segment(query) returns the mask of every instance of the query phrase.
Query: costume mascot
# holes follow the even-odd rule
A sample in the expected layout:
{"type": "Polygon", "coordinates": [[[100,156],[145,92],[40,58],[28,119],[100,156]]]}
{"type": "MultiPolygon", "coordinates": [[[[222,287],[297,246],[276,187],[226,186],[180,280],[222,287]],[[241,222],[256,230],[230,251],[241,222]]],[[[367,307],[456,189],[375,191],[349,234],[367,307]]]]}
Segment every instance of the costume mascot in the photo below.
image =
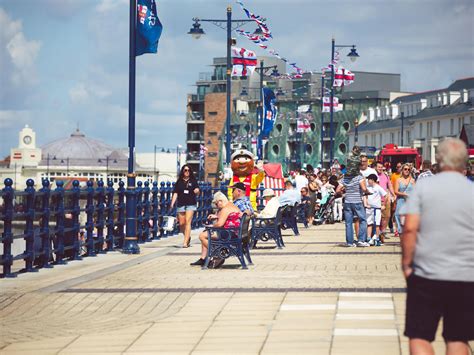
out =
{"type": "Polygon", "coordinates": [[[265,174],[262,161],[258,161],[256,167],[254,162],[255,158],[253,154],[249,151],[244,149],[239,149],[232,154],[231,159],[231,167],[233,174],[233,176],[229,184],[228,194],[230,202],[232,199],[232,186],[238,182],[242,182],[246,187],[246,196],[249,197],[251,204],[255,211],[257,210],[257,189],[261,182],[264,180],[265,174]]]}

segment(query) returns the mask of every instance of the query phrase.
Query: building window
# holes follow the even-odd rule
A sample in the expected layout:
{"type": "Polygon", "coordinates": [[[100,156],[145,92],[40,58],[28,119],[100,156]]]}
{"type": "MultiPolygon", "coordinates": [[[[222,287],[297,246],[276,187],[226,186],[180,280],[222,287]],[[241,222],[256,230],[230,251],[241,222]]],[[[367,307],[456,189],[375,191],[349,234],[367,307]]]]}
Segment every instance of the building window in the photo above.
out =
{"type": "Polygon", "coordinates": [[[342,154],[346,154],[347,152],[347,148],[345,144],[344,143],[340,143],[342,144],[339,144],[338,149],[339,147],[339,153],[342,154]]]}
{"type": "Polygon", "coordinates": [[[390,134],[390,143],[392,143],[393,145],[394,141],[394,134],[392,131],[390,134]]]}
{"type": "Polygon", "coordinates": [[[382,134],[379,134],[379,146],[382,147],[382,134]]]}
{"type": "Polygon", "coordinates": [[[307,144],[305,148],[306,149],[306,153],[307,155],[311,155],[313,152],[313,148],[311,144],[307,144]]]}
{"type": "Polygon", "coordinates": [[[400,137],[400,133],[398,130],[397,135],[397,144],[401,144],[400,137]]]}
{"type": "Polygon", "coordinates": [[[419,126],[419,137],[422,138],[423,138],[423,123],[420,123],[419,126]]]}
{"type": "Polygon", "coordinates": [[[369,145],[368,144],[368,137],[369,136],[365,135],[365,146],[369,145]]]}
{"type": "Polygon", "coordinates": [[[279,153],[279,146],[277,145],[273,145],[272,150],[275,155],[278,155],[279,153]]]}
{"type": "Polygon", "coordinates": [[[407,131],[406,134],[406,142],[405,142],[408,147],[410,144],[411,136],[410,131],[407,131]]]}
{"type": "Polygon", "coordinates": [[[450,135],[453,135],[454,133],[454,119],[450,119],[450,135]]]}
{"type": "Polygon", "coordinates": [[[440,137],[440,127],[441,123],[439,119],[437,122],[437,137],[440,137]]]}

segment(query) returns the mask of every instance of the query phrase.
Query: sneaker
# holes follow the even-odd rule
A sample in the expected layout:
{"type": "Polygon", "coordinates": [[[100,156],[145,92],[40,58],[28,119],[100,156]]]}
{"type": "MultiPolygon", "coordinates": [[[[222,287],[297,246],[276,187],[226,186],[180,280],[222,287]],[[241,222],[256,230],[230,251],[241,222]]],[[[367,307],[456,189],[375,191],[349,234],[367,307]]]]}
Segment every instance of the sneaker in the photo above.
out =
{"type": "Polygon", "coordinates": [[[374,246],[376,242],[375,242],[374,238],[371,238],[369,242],[368,241],[369,246],[374,246]]]}
{"type": "Polygon", "coordinates": [[[343,243],[339,245],[342,247],[348,247],[348,248],[352,247],[356,247],[356,244],[347,243],[343,243]]]}
{"type": "Polygon", "coordinates": [[[383,243],[379,240],[377,240],[375,244],[377,246],[382,246],[385,244],[383,243]]]}
{"type": "Polygon", "coordinates": [[[357,245],[357,247],[369,247],[369,244],[366,242],[358,242],[357,245]]]}
{"type": "Polygon", "coordinates": [[[205,260],[201,258],[196,261],[192,263],[189,264],[192,266],[203,266],[205,262],[205,260]]]}

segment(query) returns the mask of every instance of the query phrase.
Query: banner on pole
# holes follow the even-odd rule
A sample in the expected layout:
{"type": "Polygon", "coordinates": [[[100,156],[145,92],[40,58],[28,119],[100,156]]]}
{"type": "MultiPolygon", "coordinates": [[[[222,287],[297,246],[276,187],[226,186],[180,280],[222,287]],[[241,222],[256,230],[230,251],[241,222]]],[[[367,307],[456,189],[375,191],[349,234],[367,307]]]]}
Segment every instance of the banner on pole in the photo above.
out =
{"type": "Polygon", "coordinates": [[[231,51],[233,68],[232,69],[232,76],[239,76],[237,77],[246,76],[250,76],[254,71],[256,67],[257,63],[257,58],[256,53],[250,50],[243,48],[236,47],[232,47],[231,51]]]}
{"type": "MultiPolygon", "coordinates": [[[[330,102],[330,97],[323,97],[323,108],[322,112],[330,112],[331,105],[330,102]]],[[[343,107],[343,106],[341,103],[340,105],[337,97],[334,97],[332,107],[333,105],[333,112],[335,112],[342,111],[343,107]]]]}
{"type": "Polygon", "coordinates": [[[138,0],[137,5],[137,20],[136,43],[136,57],[146,53],[157,53],[158,44],[162,31],[163,27],[158,17],[157,13],[155,0],[138,0]]]}
{"type": "Polygon", "coordinates": [[[276,97],[273,91],[269,88],[262,88],[263,94],[263,125],[261,133],[261,138],[267,138],[272,130],[274,125],[277,113],[276,102],[276,97]]]}

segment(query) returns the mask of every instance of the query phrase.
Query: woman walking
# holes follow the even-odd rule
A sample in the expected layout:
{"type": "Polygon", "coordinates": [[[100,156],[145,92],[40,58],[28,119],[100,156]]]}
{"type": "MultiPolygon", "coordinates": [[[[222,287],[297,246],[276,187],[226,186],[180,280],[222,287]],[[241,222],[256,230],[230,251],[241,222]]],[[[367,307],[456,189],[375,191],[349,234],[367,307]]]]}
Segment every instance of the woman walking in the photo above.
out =
{"type": "Polygon", "coordinates": [[[191,223],[193,218],[194,211],[197,209],[196,202],[196,197],[199,193],[198,183],[189,165],[185,164],[182,168],[178,179],[174,187],[170,208],[172,210],[177,200],[177,211],[180,230],[184,235],[184,239],[183,248],[186,248],[190,246],[191,223]]]}
{"type": "Polygon", "coordinates": [[[415,185],[415,181],[411,175],[411,168],[409,164],[405,163],[402,167],[401,171],[401,175],[395,182],[394,191],[397,198],[396,203],[395,218],[396,224],[397,229],[394,236],[399,236],[402,232],[401,216],[402,209],[404,206],[408,197],[412,191],[415,185]]]}

